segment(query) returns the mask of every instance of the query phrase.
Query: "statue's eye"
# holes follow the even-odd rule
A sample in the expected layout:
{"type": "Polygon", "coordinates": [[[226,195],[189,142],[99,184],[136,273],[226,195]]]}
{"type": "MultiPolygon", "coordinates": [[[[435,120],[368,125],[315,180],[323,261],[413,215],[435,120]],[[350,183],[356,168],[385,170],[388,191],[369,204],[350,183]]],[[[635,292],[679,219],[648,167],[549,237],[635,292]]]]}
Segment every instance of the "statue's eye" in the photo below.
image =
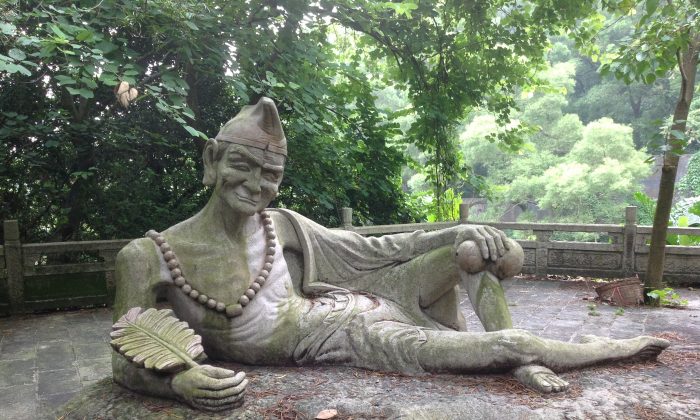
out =
{"type": "Polygon", "coordinates": [[[240,171],[244,171],[246,172],[250,171],[250,168],[248,164],[241,162],[234,162],[236,163],[232,163],[231,166],[232,168],[240,171]]]}
{"type": "Polygon", "coordinates": [[[270,182],[277,182],[278,178],[278,175],[275,173],[271,172],[267,172],[263,174],[264,179],[270,182]]]}

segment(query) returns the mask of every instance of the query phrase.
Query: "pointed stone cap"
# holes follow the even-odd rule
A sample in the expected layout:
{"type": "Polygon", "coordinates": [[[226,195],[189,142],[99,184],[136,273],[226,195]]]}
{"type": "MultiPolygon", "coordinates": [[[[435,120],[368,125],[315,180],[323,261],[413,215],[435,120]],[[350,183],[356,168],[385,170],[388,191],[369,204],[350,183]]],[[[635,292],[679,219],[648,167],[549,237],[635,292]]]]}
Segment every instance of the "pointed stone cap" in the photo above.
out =
{"type": "Polygon", "coordinates": [[[215,139],[221,141],[250,146],[274,152],[287,156],[287,149],[286,138],[284,134],[276,107],[272,99],[263,96],[256,105],[244,106],[238,114],[221,128],[215,139]]]}

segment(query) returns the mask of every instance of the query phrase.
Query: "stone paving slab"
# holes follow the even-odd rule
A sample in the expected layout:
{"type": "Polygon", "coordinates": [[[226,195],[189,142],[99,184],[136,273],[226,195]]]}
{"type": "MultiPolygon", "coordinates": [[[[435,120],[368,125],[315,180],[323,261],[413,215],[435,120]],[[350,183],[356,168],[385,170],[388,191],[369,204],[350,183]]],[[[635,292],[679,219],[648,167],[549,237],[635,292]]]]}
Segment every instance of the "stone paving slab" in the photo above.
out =
{"type": "MultiPolygon", "coordinates": [[[[525,277],[503,282],[515,325],[543,337],[574,342],[586,334],[625,338],[643,334],[663,335],[675,344],[661,357],[661,363],[625,366],[610,366],[563,374],[574,385],[566,396],[540,397],[523,388],[508,376],[490,375],[430,375],[418,378],[389,375],[350,368],[267,368],[232,366],[249,372],[251,383],[246,404],[234,417],[251,418],[279,418],[286,412],[304,418],[323,408],[336,408],[347,418],[465,418],[464,414],[486,418],[696,418],[700,408],[700,292],[683,289],[680,293],[691,302],[687,309],[632,307],[620,312],[617,308],[585,300],[596,296],[591,283],[564,281],[536,281],[525,277]],[[302,389],[314,389],[313,397],[302,389]]],[[[67,418],[81,418],[79,408],[72,414],[52,411],[80,394],[84,405],[91,405],[84,396],[109,395],[136,401],[138,407],[126,417],[189,418],[197,414],[173,403],[144,399],[112,386],[108,335],[112,322],[111,309],[99,309],[5,318],[0,318],[0,419],[67,418]]],[[[464,294],[462,303],[470,331],[483,331],[464,294]]],[[[115,411],[109,416],[105,407],[105,418],[116,418],[115,411]]],[[[99,404],[113,404],[107,398],[99,404]]]]}

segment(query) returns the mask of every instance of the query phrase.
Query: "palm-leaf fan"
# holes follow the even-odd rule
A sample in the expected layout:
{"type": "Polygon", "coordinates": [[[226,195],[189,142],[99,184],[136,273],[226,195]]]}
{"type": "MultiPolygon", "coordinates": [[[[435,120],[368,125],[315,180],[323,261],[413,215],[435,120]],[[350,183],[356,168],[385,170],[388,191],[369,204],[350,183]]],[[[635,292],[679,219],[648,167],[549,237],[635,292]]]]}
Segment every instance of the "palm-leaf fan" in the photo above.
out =
{"type": "Polygon", "coordinates": [[[175,372],[198,366],[197,362],[206,358],[201,343],[201,337],[195,334],[186,322],[180,321],[176,318],[171,310],[158,310],[150,308],[143,312],[139,306],[131,309],[113,325],[113,330],[110,335],[112,339],[110,343],[112,347],[130,361],[137,365],[160,372],[175,372]]]}

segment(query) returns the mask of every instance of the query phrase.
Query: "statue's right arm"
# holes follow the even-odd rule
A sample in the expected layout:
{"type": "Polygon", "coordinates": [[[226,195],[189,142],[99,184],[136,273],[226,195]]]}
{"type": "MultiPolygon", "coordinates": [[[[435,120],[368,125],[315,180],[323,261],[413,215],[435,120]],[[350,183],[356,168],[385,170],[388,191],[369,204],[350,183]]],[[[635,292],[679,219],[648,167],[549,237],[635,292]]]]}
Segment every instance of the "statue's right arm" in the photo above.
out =
{"type": "MultiPolygon", "coordinates": [[[[118,253],[115,265],[116,292],[113,316],[114,323],[131,308],[135,307],[148,308],[155,306],[157,288],[162,281],[160,275],[160,260],[154,243],[148,237],[132,241],[118,253]]],[[[137,366],[127,360],[120,354],[114,351],[112,355],[113,379],[118,383],[132,390],[150,395],[173,399],[177,398],[170,385],[173,375],[160,374],[137,366]]]]}
{"type": "MultiPolygon", "coordinates": [[[[221,411],[239,406],[243,401],[248,381],[243,373],[208,365],[201,365],[173,374],[160,373],[136,366],[114,350],[112,360],[114,381],[131,390],[154,396],[182,401],[198,409],[212,411],[221,411]]],[[[155,306],[158,290],[170,284],[161,276],[161,257],[154,244],[149,238],[133,240],[116,257],[116,293],[114,309],[114,318],[115,322],[132,307],[149,308],[155,306]]]]}

